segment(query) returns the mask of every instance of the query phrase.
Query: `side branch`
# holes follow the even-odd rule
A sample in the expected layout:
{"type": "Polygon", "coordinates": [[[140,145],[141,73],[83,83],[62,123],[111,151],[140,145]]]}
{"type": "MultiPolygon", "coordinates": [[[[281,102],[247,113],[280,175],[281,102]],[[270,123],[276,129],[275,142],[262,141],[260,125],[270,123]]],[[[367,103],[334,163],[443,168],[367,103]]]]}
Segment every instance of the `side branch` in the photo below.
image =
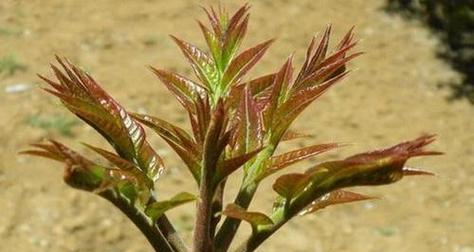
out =
{"type": "Polygon", "coordinates": [[[124,199],[118,196],[110,190],[108,190],[98,194],[109,201],[126,215],[136,226],[143,234],[156,252],[182,252],[179,250],[174,250],[161,231],[158,226],[151,223],[146,216],[133,207],[124,199]]]}

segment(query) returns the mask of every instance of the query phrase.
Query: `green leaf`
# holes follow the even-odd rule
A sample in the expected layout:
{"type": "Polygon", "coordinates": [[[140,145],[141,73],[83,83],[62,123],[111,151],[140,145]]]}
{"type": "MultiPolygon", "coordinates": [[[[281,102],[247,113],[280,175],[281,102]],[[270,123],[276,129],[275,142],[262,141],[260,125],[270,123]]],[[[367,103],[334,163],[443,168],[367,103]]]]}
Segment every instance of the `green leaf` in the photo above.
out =
{"type": "Polygon", "coordinates": [[[177,38],[178,37],[171,36],[176,43],[182,51],[184,55],[188,60],[197,76],[210,90],[214,90],[217,85],[219,76],[214,62],[212,58],[205,52],[193,45],[177,38]]]}
{"type": "Polygon", "coordinates": [[[253,212],[247,211],[239,206],[235,204],[228,204],[222,213],[224,215],[233,218],[246,221],[247,222],[251,225],[254,232],[258,229],[258,226],[271,225],[273,225],[273,221],[266,215],[262,213],[258,212],[253,212]]]}
{"type": "MultiPolygon", "coordinates": [[[[209,30],[205,25],[198,21],[198,23],[200,27],[209,49],[213,57],[214,61],[214,62],[218,63],[221,62],[221,57],[222,51],[221,53],[220,45],[219,36],[209,30]]],[[[218,64],[216,64],[221,71],[222,71],[222,67],[218,64]]]]}
{"type": "Polygon", "coordinates": [[[313,202],[298,214],[300,215],[304,215],[312,213],[331,205],[341,204],[371,199],[375,199],[373,197],[367,196],[360,194],[348,191],[342,190],[337,190],[326,194],[313,202]]]}
{"type": "Polygon", "coordinates": [[[293,173],[287,174],[281,176],[277,179],[273,185],[273,189],[281,196],[288,200],[290,200],[302,191],[309,183],[311,178],[308,174],[302,173],[293,173]]]}
{"type": "Polygon", "coordinates": [[[167,211],[174,208],[182,205],[189,202],[193,201],[197,199],[195,195],[185,192],[181,192],[170,199],[168,200],[155,202],[151,204],[146,208],[145,213],[147,216],[151,218],[154,223],[159,217],[160,217],[167,211]]]}
{"type": "Polygon", "coordinates": [[[241,8],[237,10],[231,18],[226,27],[225,32],[221,38],[223,42],[222,47],[222,52],[221,65],[226,66],[238,49],[246,33],[249,19],[249,15],[247,13],[249,8],[248,4],[241,7],[241,8]]]}

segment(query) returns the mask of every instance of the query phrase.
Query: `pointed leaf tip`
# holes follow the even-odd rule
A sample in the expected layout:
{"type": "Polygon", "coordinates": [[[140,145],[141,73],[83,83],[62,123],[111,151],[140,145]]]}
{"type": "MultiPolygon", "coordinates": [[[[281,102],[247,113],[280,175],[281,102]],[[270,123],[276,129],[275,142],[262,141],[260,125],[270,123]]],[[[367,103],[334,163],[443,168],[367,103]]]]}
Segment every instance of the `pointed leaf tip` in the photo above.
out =
{"type": "Polygon", "coordinates": [[[364,200],[375,199],[374,197],[364,195],[348,191],[342,190],[336,190],[325,195],[314,201],[307,207],[298,214],[300,215],[304,215],[312,213],[331,205],[341,204],[364,200]]]}
{"type": "Polygon", "coordinates": [[[415,176],[422,175],[431,176],[435,176],[435,174],[431,172],[425,171],[410,167],[404,167],[402,170],[403,175],[406,176],[415,176]]]}

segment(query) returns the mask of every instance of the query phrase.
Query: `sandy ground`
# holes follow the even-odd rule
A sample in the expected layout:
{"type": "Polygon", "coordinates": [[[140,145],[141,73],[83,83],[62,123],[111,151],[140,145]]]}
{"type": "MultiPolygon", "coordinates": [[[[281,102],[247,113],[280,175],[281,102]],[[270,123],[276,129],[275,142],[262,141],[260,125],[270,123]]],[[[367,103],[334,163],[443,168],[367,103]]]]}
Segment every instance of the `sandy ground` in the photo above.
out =
{"type": "MultiPolygon", "coordinates": [[[[246,46],[274,36],[279,39],[253,74],[275,70],[289,53],[296,52],[296,60],[300,64],[310,37],[330,22],[334,25],[336,38],[354,24],[361,42],[359,48],[367,53],[351,65],[356,69],[351,76],[328,93],[304,113],[293,127],[314,134],[313,138],[282,146],[283,151],[308,143],[334,141],[355,142],[355,146],[320,158],[339,158],[354,152],[384,146],[415,137],[424,132],[437,133],[439,138],[432,148],[446,152],[445,156],[415,160],[410,164],[426,168],[438,174],[435,178],[409,178],[393,186],[357,189],[382,199],[370,202],[333,207],[311,216],[295,219],[264,244],[259,251],[300,251],[375,252],[379,251],[474,252],[474,111],[474,107],[462,100],[448,102],[449,90],[443,86],[459,78],[446,63],[436,58],[437,39],[422,26],[384,13],[382,0],[261,0],[252,2],[252,21],[246,46]]],[[[161,66],[189,74],[190,70],[166,34],[172,33],[198,44],[204,45],[194,20],[204,18],[198,5],[208,2],[141,0],[128,1],[100,0],[91,1],[55,0],[1,0],[0,5],[0,57],[12,56],[26,68],[11,75],[1,74],[0,82],[0,251],[41,252],[99,252],[119,251],[134,252],[152,251],[150,247],[134,226],[109,204],[95,196],[70,189],[61,181],[62,171],[57,163],[15,155],[29,144],[46,137],[53,137],[81,150],[78,140],[100,145],[106,145],[93,131],[68,114],[56,100],[36,88],[40,83],[35,73],[49,74],[48,65],[56,54],[67,56],[93,74],[99,82],[131,111],[145,111],[168,119],[180,125],[186,125],[186,118],[174,100],[144,66],[148,65],[161,66]],[[26,84],[27,91],[9,92],[15,84],[26,84]]],[[[164,158],[170,172],[156,185],[165,199],[180,190],[196,191],[188,174],[176,158],[158,138],[153,137],[152,141],[164,158]]],[[[171,211],[170,216],[189,242],[193,224],[193,204],[171,211]]],[[[252,209],[269,210],[274,196],[269,184],[264,184],[252,209]]],[[[239,238],[243,238],[249,230],[245,225],[239,238]]],[[[236,7],[238,2],[230,2],[229,7],[236,7]]]]}

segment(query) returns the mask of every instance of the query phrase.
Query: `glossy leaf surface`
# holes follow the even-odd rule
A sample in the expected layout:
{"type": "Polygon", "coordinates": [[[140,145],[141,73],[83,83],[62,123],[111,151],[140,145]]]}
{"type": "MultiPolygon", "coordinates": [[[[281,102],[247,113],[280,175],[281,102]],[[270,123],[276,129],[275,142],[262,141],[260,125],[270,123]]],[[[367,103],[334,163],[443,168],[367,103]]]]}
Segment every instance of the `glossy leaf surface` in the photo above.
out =
{"type": "Polygon", "coordinates": [[[155,202],[149,205],[145,211],[146,214],[154,221],[155,221],[160,217],[167,211],[174,208],[192,201],[196,200],[196,196],[192,194],[186,192],[182,192],[167,200],[155,202]]]}
{"type": "Polygon", "coordinates": [[[224,215],[234,218],[246,221],[247,222],[251,225],[254,230],[260,225],[271,225],[274,223],[273,222],[269,217],[262,213],[258,212],[253,212],[247,211],[244,209],[235,204],[228,204],[222,213],[224,215]]]}
{"type": "Polygon", "coordinates": [[[299,215],[304,215],[312,213],[331,205],[341,204],[364,200],[373,199],[373,197],[367,196],[360,194],[348,191],[342,190],[337,190],[332,192],[331,192],[312,202],[309,206],[299,213],[299,215]]]}

